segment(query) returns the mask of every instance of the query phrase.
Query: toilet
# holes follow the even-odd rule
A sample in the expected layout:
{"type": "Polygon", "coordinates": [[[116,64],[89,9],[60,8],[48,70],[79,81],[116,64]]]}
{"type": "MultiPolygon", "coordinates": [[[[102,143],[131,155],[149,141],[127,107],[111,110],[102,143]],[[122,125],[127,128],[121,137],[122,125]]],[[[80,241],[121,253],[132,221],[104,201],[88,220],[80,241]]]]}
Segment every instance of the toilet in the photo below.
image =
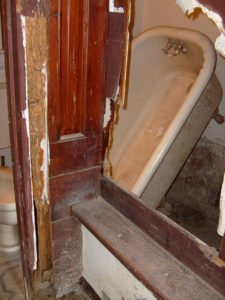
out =
{"type": "Polygon", "coordinates": [[[13,178],[12,170],[8,167],[0,167],[0,253],[10,253],[19,251],[20,247],[19,242],[17,219],[15,199],[14,191],[13,178]]]}

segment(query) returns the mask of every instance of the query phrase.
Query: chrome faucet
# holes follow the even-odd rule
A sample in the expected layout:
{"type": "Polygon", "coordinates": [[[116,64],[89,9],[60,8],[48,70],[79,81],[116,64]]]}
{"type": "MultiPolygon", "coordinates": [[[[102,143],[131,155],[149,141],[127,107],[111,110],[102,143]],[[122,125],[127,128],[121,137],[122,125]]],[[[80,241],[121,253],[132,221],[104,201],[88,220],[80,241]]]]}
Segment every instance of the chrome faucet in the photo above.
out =
{"type": "Polygon", "coordinates": [[[169,37],[167,44],[165,48],[162,48],[162,51],[166,54],[171,58],[178,55],[180,53],[186,53],[187,51],[187,50],[184,43],[180,40],[174,40],[170,38],[169,37]]]}

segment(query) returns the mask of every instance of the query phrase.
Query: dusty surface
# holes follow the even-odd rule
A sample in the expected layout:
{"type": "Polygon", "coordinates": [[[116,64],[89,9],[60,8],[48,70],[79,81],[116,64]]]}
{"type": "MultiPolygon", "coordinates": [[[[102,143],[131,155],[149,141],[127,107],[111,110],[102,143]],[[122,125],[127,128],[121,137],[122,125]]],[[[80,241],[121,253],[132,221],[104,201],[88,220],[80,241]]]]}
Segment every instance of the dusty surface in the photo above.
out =
{"type": "Polygon", "coordinates": [[[165,204],[158,209],[158,210],[191,233],[210,246],[215,248],[219,250],[221,243],[222,239],[217,233],[217,222],[208,220],[205,216],[198,211],[186,205],[180,203],[175,205],[171,205],[169,209],[168,204],[165,204]]]}
{"type": "Polygon", "coordinates": [[[159,105],[152,114],[151,112],[149,118],[140,130],[136,137],[127,148],[113,172],[113,178],[122,185],[131,190],[151,157],[162,139],[171,123],[186,97],[188,92],[196,77],[194,74],[181,72],[173,75],[173,78],[169,77],[166,82],[158,87],[158,91],[155,96],[158,97],[159,105]]]}
{"type": "Polygon", "coordinates": [[[195,210],[199,210],[206,218],[214,222],[218,222],[219,208],[219,196],[225,168],[225,148],[222,146],[211,142],[204,138],[201,138],[186,162],[170,189],[167,195],[167,200],[175,205],[181,203],[195,210]]]}
{"type": "Polygon", "coordinates": [[[49,248],[49,216],[48,199],[46,183],[47,181],[46,175],[47,169],[47,157],[46,132],[47,128],[46,117],[47,94],[46,86],[47,76],[46,72],[47,52],[47,19],[44,17],[36,15],[35,17],[26,17],[25,38],[26,42],[25,49],[27,69],[26,87],[27,91],[27,99],[29,115],[29,128],[30,142],[31,164],[32,173],[33,197],[37,211],[38,242],[39,260],[39,268],[40,272],[49,268],[49,260],[50,254],[48,250],[49,248]]]}
{"type": "MultiPolygon", "coordinates": [[[[23,283],[22,269],[20,255],[18,252],[15,254],[7,255],[0,253],[0,300],[23,300],[25,299],[23,283]]],[[[82,281],[75,292],[61,298],[57,298],[60,300],[97,300],[99,299],[88,285],[83,281],[82,281]]],[[[47,283],[44,283],[42,288],[38,291],[36,296],[33,300],[52,300],[56,299],[54,293],[52,286],[47,283]]]]}
{"type": "Polygon", "coordinates": [[[221,242],[221,238],[217,233],[217,229],[219,213],[219,200],[221,185],[225,168],[225,164],[224,160],[225,156],[225,148],[219,145],[213,143],[204,138],[201,138],[181,170],[166,196],[167,202],[162,205],[159,209],[161,212],[205,242],[209,245],[214,247],[218,250],[221,242]]]}

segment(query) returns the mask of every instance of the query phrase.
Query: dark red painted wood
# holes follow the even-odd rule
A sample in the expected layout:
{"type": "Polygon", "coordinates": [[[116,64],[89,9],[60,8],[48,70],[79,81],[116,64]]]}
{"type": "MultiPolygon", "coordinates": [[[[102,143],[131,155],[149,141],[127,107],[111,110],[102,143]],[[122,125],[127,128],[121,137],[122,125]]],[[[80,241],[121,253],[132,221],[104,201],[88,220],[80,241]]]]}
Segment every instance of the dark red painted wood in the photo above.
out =
{"type": "Polygon", "coordinates": [[[51,196],[50,200],[51,208],[51,217],[52,221],[54,221],[71,216],[71,206],[77,203],[90,200],[95,198],[99,196],[100,192],[100,168],[93,168],[85,171],[77,172],[51,178],[49,183],[49,187],[51,196]]]}
{"type": "Polygon", "coordinates": [[[85,137],[74,140],[62,142],[54,143],[50,145],[50,158],[51,162],[49,168],[50,176],[55,176],[68,173],[68,172],[79,171],[83,169],[87,169],[100,164],[100,158],[101,144],[100,146],[101,141],[100,137],[88,138],[85,137]]]}
{"type": "MultiPolygon", "coordinates": [[[[100,195],[100,172],[102,129],[103,118],[106,58],[106,41],[108,26],[108,0],[93,1],[85,0],[56,1],[52,0],[50,9],[49,28],[49,52],[48,123],[50,146],[50,164],[49,169],[50,181],[50,194],[52,229],[52,250],[54,254],[66,241],[64,235],[64,229],[75,235],[79,235],[80,229],[71,222],[70,206],[78,202],[87,201],[100,195]],[[60,234],[56,231],[60,228],[60,234]]],[[[69,250],[55,255],[53,264],[54,268],[55,286],[58,295],[62,295],[73,289],[78,282],[79,276],[72,276],[79,268],[80,261],[72,258],[79,250],[82,242],[77,243],[73,244],[69,250]],[[67,272],[63,263],[64,259],[69,267],[67,272]]]]}
{"type": "Polygon", "coordinates": [[[60,134],[63,135],[72,134],[82,132],[82,98],[79,92],[81,85],[78,86],[79,79],[82,72],[82,63],[83,25],[84,1],[77,1],[74,0],[61,2],[61,19],[60,26],[61,35],[60,33],[61,48],[60,50],[61,58],[60,62],[61,72],[60,76],[61,80],[60,98],[61,124],[61,129],[60,134]]]}
{"type": "Polygon", "coordinates": [[[147,233],[157,242],[173,255],[186,265],[217,290],[225,295],[225,287],[224,283],[225,273],[225,266],[219,262],[218,253],[203,243],[160,213],[147,207],[141,200],[127,190],[121,187],[108,178],[102,176],[101,185],[101,193],[102,197],[143,230],[147,233]]]}
{"type": "Polygon", "coordinates": [[[109,29],[107,43],[107,62],[106,77],[106,81],[105,94],[107,98],[116,99],[121,73],[122,68],[125,37],[126,23],[126,14],[118,13],[109,13],[109,29]]]}
{"type": "MultiPolygon", "coordinates": [[[[20,13],[25,16],[31,16],[33,17],[37,13],[44,16],[48,16],[49,14],[50,1],[48,0],[31,0],[33,1],[27,0],[23,0],[21,5],[22,6],[18,5],[18,13],[20,7],[21,11],[20,13]]],[[[19,5],[19,2],[18,3],[19,5]]]]}
{"type": "Polygon", "coordinates": [[[8,95],[8,100],[10,127],[10,132],[12,155],[14,179],[14,183],[17,211],[22,254],[24,276],[28,283],[32,284],[32,275],[35,257],[34,224],[32,218],[32,192],[30,172],[29,145],[26,121],[23,117],[23,112],[26,107],[25,65],[22,31],[21,16],[16,10],[16,0],[10,1],[1,1],[2,6],[1,10],[3,22],[3,36],[6,64],[6,68],[8,95]]]}

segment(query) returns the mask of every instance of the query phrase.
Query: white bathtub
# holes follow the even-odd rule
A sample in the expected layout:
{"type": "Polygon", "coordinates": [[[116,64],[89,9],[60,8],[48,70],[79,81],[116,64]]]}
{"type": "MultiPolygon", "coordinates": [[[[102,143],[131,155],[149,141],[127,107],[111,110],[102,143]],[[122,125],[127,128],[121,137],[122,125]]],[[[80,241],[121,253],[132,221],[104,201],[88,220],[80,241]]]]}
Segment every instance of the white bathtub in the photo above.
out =
{"type": "Polygon", "coordinates": [[[117,121],[114,125],[112,133],[112,144],[109,154],[109,158],[112,168],[112,178],[146,201],[149,206],[156,208],[160,202],[210,120],[222,97],[222,90],[217,78],[213,75],[216,59],[215,50],[210,40],[201,33],[191,30],[169,27],[155,27],[143,33],[133,40],[131,52],[130,67],[128,74],[128,94],[126,107],[118,109],[117,121]],[[183,41],[185,51],[171,58],[161,50],[167,45],[169,37],[173,41],[183,41]]]}

